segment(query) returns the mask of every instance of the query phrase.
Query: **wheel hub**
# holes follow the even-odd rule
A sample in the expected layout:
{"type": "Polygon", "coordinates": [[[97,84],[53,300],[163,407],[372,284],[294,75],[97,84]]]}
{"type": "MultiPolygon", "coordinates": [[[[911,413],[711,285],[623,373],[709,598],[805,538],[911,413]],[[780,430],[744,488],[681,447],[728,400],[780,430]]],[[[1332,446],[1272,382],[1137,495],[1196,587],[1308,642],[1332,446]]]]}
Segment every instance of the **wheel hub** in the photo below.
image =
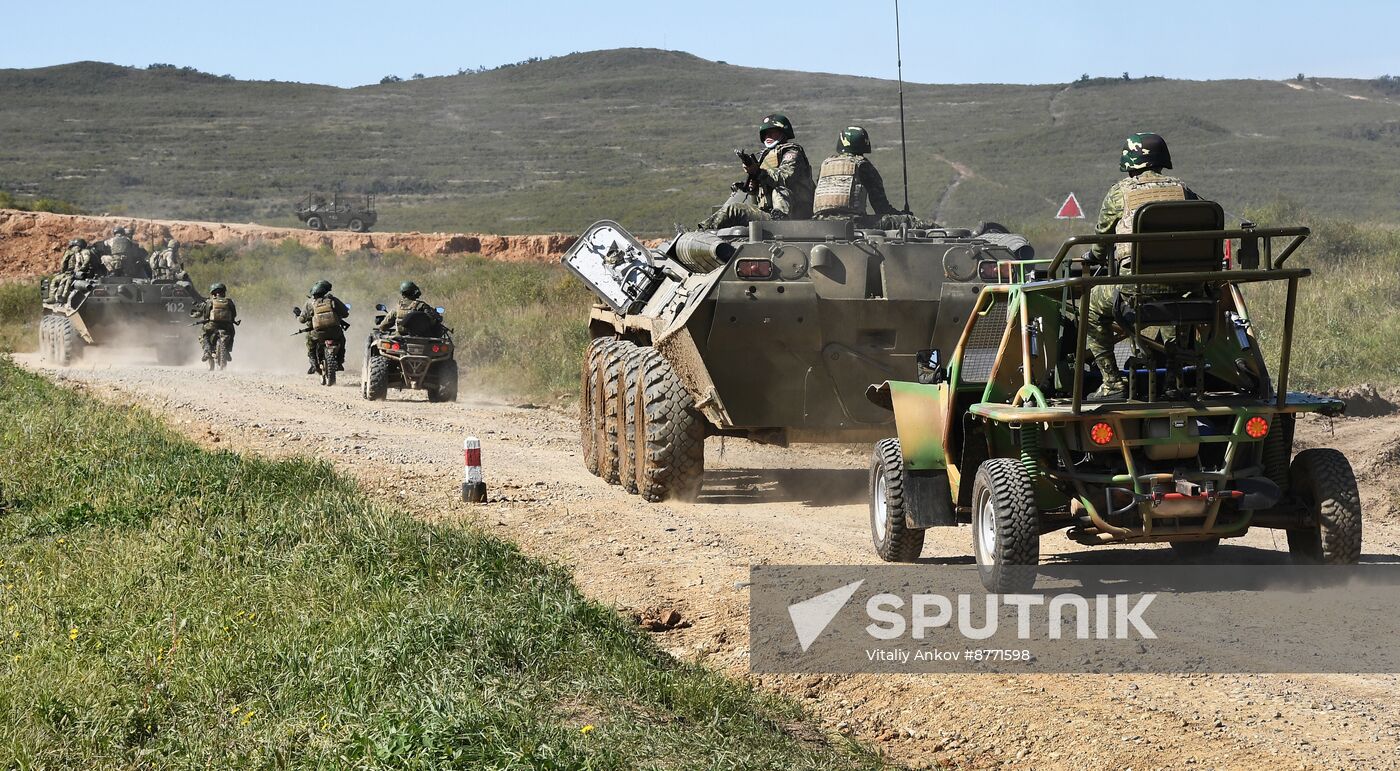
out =
{"type": "Polygon", "coordinates": [[[886,483],[883,475],[878,475],[876,481],[876,486],[874,498],[874,512],[873,523],[876,537],[880,542],[885,540],[888,523],[888,510],[886,500],[886,483]]]}

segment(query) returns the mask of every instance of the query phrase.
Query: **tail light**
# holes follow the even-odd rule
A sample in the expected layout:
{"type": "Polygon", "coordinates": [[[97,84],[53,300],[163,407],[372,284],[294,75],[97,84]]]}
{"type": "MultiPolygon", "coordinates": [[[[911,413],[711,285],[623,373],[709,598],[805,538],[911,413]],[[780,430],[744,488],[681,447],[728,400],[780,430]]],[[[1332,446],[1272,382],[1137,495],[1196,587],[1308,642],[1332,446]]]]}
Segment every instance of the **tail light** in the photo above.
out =
{"type": "Polygon", "coordinates": [[[442,351],[442,346],[435,344],[431,346],[431,351],[434,353],[438,353],[442,351]]]}
{"type": "Polygon", "coordinates": [[[1269,425],[1266,419],[1260,416],[1254,416],[1247,421],[1245,427],[1246,434],[1254,439],[1262,439],[1269,433],[1269,425]]]}
{"type": "Polygon", "coordinates": [[[397,342],[393,342],[390,347],[392,351],[400,351],[402,348],[401,344],[397,342]]]}
{"type": "Polygon", "coordinates": [[[736,262],[736,273],[739,277],[748,278],[770,278],[773,273],[773,263],[767,259],[741,259],[736,262]]]}
{"type": "Polygon", "coordinates": [[[1103,422],[1099,422],[1092,425],[1089,432],[1090,439],[1095,444],[1101,446],[1107,446],[1115,439],[1115,433],[1113,428],[1109,423],[1103,422]]]}

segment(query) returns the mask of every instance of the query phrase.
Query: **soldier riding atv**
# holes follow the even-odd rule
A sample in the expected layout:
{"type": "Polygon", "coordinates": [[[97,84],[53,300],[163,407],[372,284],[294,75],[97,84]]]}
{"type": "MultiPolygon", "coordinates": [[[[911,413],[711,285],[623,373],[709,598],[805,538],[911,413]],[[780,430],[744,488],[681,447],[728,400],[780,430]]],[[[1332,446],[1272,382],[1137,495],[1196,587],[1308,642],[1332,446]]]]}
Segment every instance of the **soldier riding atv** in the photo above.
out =
{"type": "Polygon", "coordinates": [[[895,415],[898,436],[876,443],[870,475],[870,520],[875,550],[886,561],[912,562],[920,556],[927,527],[972,524],[972,550],[986,586],[996,592],[1021,591],[1033,584],[1041,535],[1061,529],[1081,544],[1167,542],[1182,559],[1204,558],[1225,538],[1241,537],[1252,527],[1282,529],[1295,561],[1355,564],[1361,550],[1362,520],[1356,480],[1346,457],[1334,449],[1312,448],[1292,456],[1296,414],[1341,415],[1341,401],[1286,390],[1298,284],[1311,271],[1284,265],[1310,233],[1305,227],[1224,229],[1224,213],[1214,201],[1154,201],[1137,208],[1127,232],[1068,238],[1054,259],[992,266],[962,288],[958,308],[946,308],[966,323],[938,327],[920,362],[918,382],[891,380],[870,389],[869,398],[895,415]],[[1277,378],[1271,376],[1244,298],[1245,283],[1288,282],[1277,378]],[[1126,386],[1118,396],[1093,399],[1100,375],[1086,347],[1094,287],[1114,289],[1110,376],[1126,386]],[[1112,260],[1095,274],[1088,258],[1068,258],[1071,246],[1127,244],[1125,261],[1112,260]],[[1238,267],[1227,270],[1224,243],[1238,238],[1238,267]],[[1291,239],[1277,253],[1275,239],[1291,239]]]}
{"type": "Polygon", "coordinates": [[[430,402],[456,402],[458,387],[458,372],[451,330],[442,321],[443,308],[435,308],[420,300],[421,291],[413,281],[405,281],[400,287],[401,299],[397,308],[391,311],[382,304],[377,305],[376,329],[368,336],[364,360],[362,395],[369,400],[386,399],[388,389],[425,390],[430,402]]]}

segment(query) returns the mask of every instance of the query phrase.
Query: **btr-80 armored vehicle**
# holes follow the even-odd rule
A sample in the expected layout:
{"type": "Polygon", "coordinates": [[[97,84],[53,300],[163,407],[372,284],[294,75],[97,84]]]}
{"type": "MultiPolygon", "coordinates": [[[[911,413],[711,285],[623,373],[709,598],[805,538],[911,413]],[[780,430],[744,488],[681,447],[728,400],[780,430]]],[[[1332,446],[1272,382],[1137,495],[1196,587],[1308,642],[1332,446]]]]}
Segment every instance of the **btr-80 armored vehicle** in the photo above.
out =
{"type": "Polygon", "coordinates": [[[40,327],[40,354],[46,360],[66,367],[79,358],[85,346],[124,347],[154,347],[158,363],[176,365],[188,363],[199,349],[199,332],[190,325],[189,312],[204,299],[187,280],[150,279],[109,275],[72,281],[66,297],[52,298],[47,280],[41,288],[44,300],[40,327]]]}
{"type": "Polygon", "coordinates": [[[916,353],[933,347],[951,350],[986,280],[999,264],[1034,256],[1025,238],[1005,233],[946,229],[889,231],[856,229],[851,221],[765,221],[727,230],[683,233],[652,250],[612,221],[593,224],[562,258],[565,265],[592,288],[601,301],[590,312],[588,348],[582,366],[580,416],[585,463],[591,471],[650,500],[696,497],[703,473],[706,436],[735,436],[768,443],[868,441],[893,435],[892,413],[869,402],[864,395],[869,384],[916,376],[916,353]]]}

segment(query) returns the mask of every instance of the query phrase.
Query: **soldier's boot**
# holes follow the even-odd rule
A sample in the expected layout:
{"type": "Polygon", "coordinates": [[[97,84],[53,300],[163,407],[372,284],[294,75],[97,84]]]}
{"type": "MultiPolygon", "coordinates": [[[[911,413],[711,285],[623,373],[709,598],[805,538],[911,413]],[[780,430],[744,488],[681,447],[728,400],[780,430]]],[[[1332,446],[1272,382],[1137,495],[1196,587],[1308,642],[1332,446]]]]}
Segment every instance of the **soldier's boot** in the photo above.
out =
{"type": "Polygon", "coordinates": [[[314,353],[309,353],[308,358],[309,366],[306,374],[316,374],[317,370],[317,362],[314,353]]]}
{"type": "Polygon", "coordinates": [[[1116,359],[1111,352],[1105,352],[1095,357],[1095,363],[1103,376],[1103,382],[1099,389],[1088,397],[1088,401],[1109,401],[1122,400],[1126,398],[1127,383],[1120,373],[1116,359]]]}

